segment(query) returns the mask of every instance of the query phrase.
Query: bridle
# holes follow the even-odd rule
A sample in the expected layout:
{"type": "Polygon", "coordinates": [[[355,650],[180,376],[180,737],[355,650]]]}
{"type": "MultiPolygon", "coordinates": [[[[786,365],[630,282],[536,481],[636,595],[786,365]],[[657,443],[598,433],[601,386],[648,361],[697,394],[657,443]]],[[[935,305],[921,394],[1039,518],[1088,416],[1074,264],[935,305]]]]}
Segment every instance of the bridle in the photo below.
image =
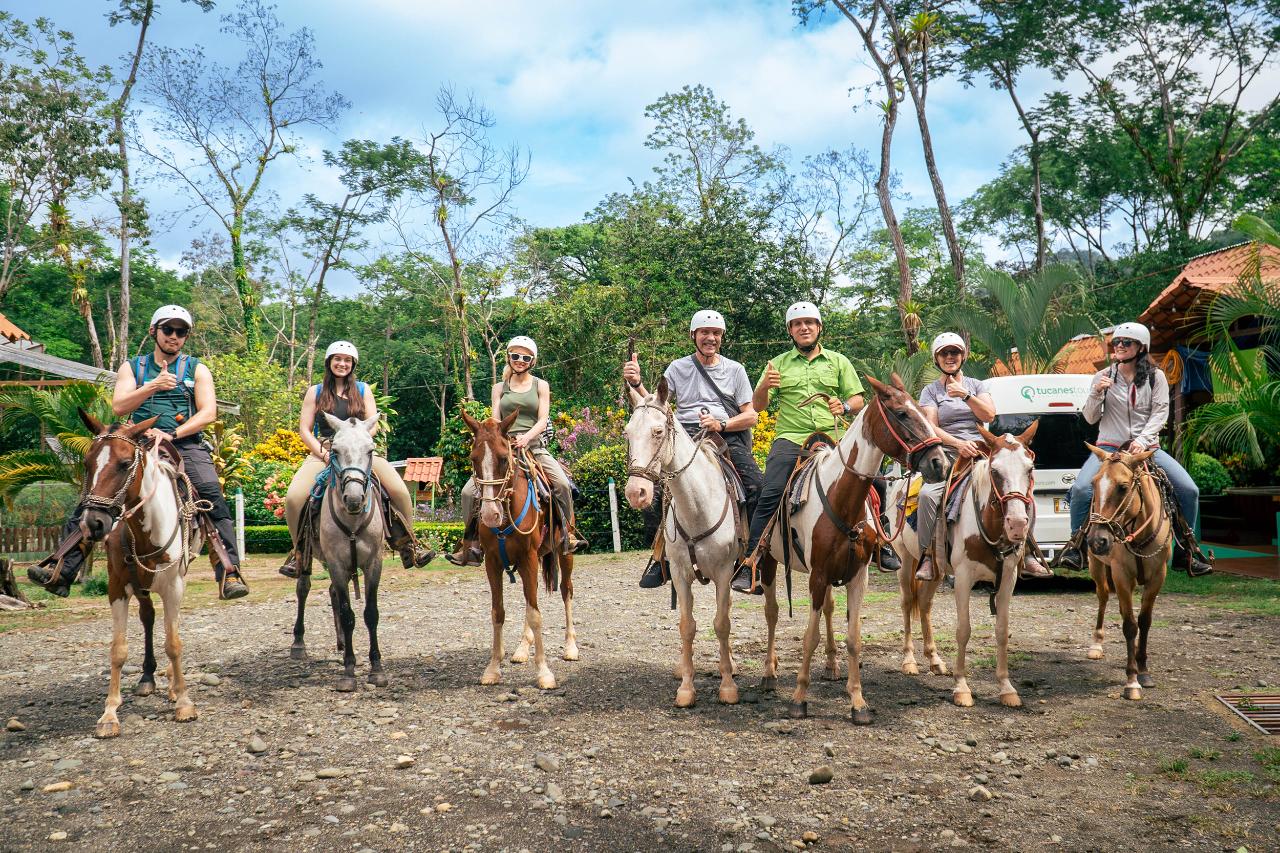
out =
{"type": "Polygon", "coordinates": [[[674,413],[669,406],[659,406],[651,403],[644,402],[634,405],[633,410],[650,409],[664,412],[665,420],[662,437],[658,440],[657,447],[647,463],[641,466],[634,463],[628,442],[626,472],[628,477],[635,476],[648,480],[656,486],[669,484],[685,473],[697,458],[699,450],[706,439],[706,431],[700,431],[695,441],[695,449],[688,462],[676,471],[663,473],[662,469],[668,458],[674,457],[675,443],[675,422],[674,413]],[[668,445],[671,452],[666,452],[668,445]]]}
{"type": "Polygon", "coordinates": [[[330,518],[347,539],[348,545],[349,570],[352,575],[355,597],[360,598],[359,570],[357,548],[358,539],[373,520],[372,497],[369,488],[372,476],[372,451],[370,451],[369,464],[363,468],[355,466],[338,466],[336,454],[330,449],[328,469],[335,484],[328,489],[330,518]],[[352,482],[359,482],[364,498],[364,504],[357,514],[348,509],[340,494],[352,482]],[[335,504],[341,506],[345,515],[349,517],[358,515],[360,519],[353,527],[349,527],[335,508],[335,504]]]}
{"type": "Polygon", "coordinates": [[[123,483],[111,498],[90,494],[90,478],[86,474],[82,486],[80,502],[83,506],[104,511],[111,517],[114,526],[126,509],[127,503],[127,494],[132,487],[142,467],[145,450],[140,442],[126,435],[118,433],[107,433],[95,437],[91,442],[87,459],[94,448],[107,441],[113,440],[125,442],[133,447],[132,459],[123,483]]]}
{"type": "Polygon", "coordinates": [[[1104,526],[1136,557],[1145,559],[1157,555],[1162,548],[1162,544],[1150,553],[1143,553],[1137,549],[1158,538],[1159,526],[1152,530],[1151,534],[1135,544],[1135,540],[1142,531],[1157,520],[1157,513],[1149,511],[1145,520],[1130,531],[1126,530],[1124,518],[1128,516],[1131,504],[1137,499],[1140,513],[1145,507],[1141,494],[1143,478],[1150,478],[1152,475],[1145,465],[1136,467],[1125,461],[1117,453],[1113,453],[1104,461],[1108,464],[1120,464],[1127,468],[1133,476],[1134,486],[1111,514],[1106,516],[1094,511],[1091,505],[1089,520],[1090,525],[1097,524],[1104,526]]]}
{"type": "MultiPolygon", "coordinates": [[[[1033,465],[1026,492],[1003,492],[1000,487],[995,470],[990,464],[991,456],[986,454],[991,492],[986,503],[996,509],[1000,519],[1000,532],[994,539],[988,536],[982,517],[982,512],[976,490],[971,488],[973,495],[972,503],[979,532],[985,542],[1001,561],[1017,550],[1023,543],[1014,543],[1006,539],[1003,529],[1003,524],[1008,514],[1008,503],[1012,501],[1022,502],[1026,507],[1029,517],[1034,513],[1034,500],[1031,494],[1034,489],[1034,467],[1033,465]]],[[[1034,463],[1035,452],[1023,446],[1023,451],[1029,454],[1034,463]]]]}
{"type": "Polygon", "coordinates": [[[508,451],[506,472],[502,478],[490,479],[480,477],[478,471],[473,471],[473,478],[480,490],[477,498],[482,502],[496,503],[499,511],[499,526],[488,526],[498,542],[499,558],[511,584],[516,580],[516,568],[508,555],[506,540],[513,535],[528,536],[534,533],[541,521],[541,509],[537,495],[537,486],[533,472],[527,461],[512,448],[508,451]],[[515,513],[512,501],[514,496],[513,475],[518,466],[525,475],[527,483],[525,500],[519,513],[515,513]],[[485,496],[483,489],[496,487],[497,491],[494,496],[485,496]],[[527,516],[533,517],[528,529],[520,529],[527,516]],[[509,514],[513,519],[508,523],[502,524],[509,514]]]}
{"type": "MultiPolygon", "coordinates": [[[[360,510],[361,514],[368,512],[371,499],[369,490],[372,474],[372,452],[368,465],[362,468],[357,466],[337,466],[336,457],[330,450],[329,469],[339,491],[345,491],[348,485],[354,482],[358,482],[365,500],[364,507],[360,510]]],[[[349,511],[348,514],[356,514],[349,511]]]]}
{"type": "Polygon", "coordinates": [[[935,435],[931,435],[912,444],[908,443],[899,433],[893,424],[890,411],[885,406],[878,392],[875,396],[875,403],[879,407],[882,421],[889,432],[904,453],[909,472],[914,472],[916,468],[913,457],[918,453],[941,444],[941,439],[935,435]]]}

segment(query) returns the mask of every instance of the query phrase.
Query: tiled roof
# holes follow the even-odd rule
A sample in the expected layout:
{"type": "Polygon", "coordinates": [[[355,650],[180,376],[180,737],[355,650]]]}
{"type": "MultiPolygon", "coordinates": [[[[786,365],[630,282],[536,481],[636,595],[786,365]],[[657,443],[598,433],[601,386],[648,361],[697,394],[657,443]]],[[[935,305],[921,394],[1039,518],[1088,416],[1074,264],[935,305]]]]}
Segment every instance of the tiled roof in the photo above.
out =
{"type": "Polygon", "coordinates": [[[0,313],[0,337],[4,337],[11,342],[15,342],[21,339],[30,340],[30,336],[7,319],[4,314],[0,313]]]}
{"type": "Polygon", "coordinates": [[[443,465],[443,457],[431,457],[427,458],[410,458],[406,460],[406,464],[403,474],[403,479],[407,482],[414,482],[436,484],[440,482],[443,465]]]}
{"type": "MultiPolygon", "coordinates": [[[[1060,350],[1050,372],[1068,374],[1092,374],[1106,365],[1109,361],[1103,338],[1095,335],[1081,335],[1073,339],[1060,350]]],[[[1002,360],[997,360],[989,374],[994,377],[1020,374],[1024,372],[1019,356],[1015,349],[1008,365],[1002,360]]],[[[1103,329],[1104,335],[1110,329],[1103,329]]]]}
{"type": "Polygon", "coordinates": [[[1259,264],[1263,280],[1280,281],[1280,249],[1264,244],[1247,242],[1193,257],[1166,288],[1155,299],[1137,320],[1152,330],[1152,352],[1164,351],[1201,328],[1204,320],[1198,309],[1204,306],[1204,297],[1227,291],[1255,264],[1259,264]]]}

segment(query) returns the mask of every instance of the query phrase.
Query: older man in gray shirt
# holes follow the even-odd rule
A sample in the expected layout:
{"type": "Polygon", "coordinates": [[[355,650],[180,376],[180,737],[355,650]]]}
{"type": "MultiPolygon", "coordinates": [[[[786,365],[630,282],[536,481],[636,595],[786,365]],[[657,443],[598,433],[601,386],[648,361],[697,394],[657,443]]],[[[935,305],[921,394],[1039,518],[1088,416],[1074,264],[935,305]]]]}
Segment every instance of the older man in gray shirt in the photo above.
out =
{"type": "MultiPolygon", "coordinates": [[[[719,354],[726,328],[723,316],[714,310],[700,310],[693,315],[689,331],[696,350],[690,355],[673,361],[663,373],[676,403],[676,419],[691,436],[702,429],[723,435],[731,459],[743,482],[746,505],[746,517],[751,518],[764,478],[752,453],[752,428],[759,419],[752,403],[753,390],[744,367],[740,363],[719,354]]],[[[648,394],[641,380],[641,368],[635,355],[623,365],[623,379],[642,396],[648,394]]],[[[639,583],[642,588],[656,588],[667,581],[659,565],[649,564],[639,583]]],[[[656,493],[652,507],[660,507],[661,501],[656,493]]],[[[650,518],[655,531],[659,520],[650,518]]]]}

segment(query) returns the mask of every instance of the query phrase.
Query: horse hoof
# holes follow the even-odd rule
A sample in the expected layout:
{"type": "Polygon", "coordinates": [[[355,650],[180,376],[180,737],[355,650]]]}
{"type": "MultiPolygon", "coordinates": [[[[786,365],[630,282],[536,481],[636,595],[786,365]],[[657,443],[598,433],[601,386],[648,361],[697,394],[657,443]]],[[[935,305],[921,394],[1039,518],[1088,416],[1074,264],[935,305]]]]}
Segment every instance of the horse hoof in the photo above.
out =
{"type": "Polygon", "coordinates": [[[525,648],[517,648],[512,654],[510,660],[512,664],[522,664],[527,662],[529,658],[529,651],[527,647],[525,648]]]}
{"type": "Polygon", "coordinates": [[[719,701],[723,704],[733,705],[739,703],[739,692],[736,686],[720,687],[719,694],[719,701]]]}
{"type": "Polygon", "coordinates": [[[562,657],[563,660],[568,661],[579,661],[579,652],[578,647],[576,645],[570,645],[565,647],[562,657]]]}
{"type": "Polygon", "coordinates": [[[681,690],[677,691],[675,705],[680,708],[691,708],[695,706],[696,702],[696,690],[681,690]]]}
{"type": "Polygon", "coordinates": [[[851,712],[852,723],[857,726],[864,726],[871,725],[874,720],[874,713],[869,706],[864,708],[853,708],[851,712]]]}
{"type": "Polygon", "coordinates": [[[119,736],[121,730],[118,720],[114,720],[100,721],[96,724],[94,736],[101,739],[112,738],[119,736]]]}
{"type": "Polygon", "coordinates": [[[485,686],[491,686],[499,683],[501,677],[500,670],[495,668],[493,669],[487,669],[482,675],[480,683],[485,686]]]}
{"type": "Polygon", "coordinates": [[[1019,695],[1016,693],[1011,693],[1001,694],[999,698],[1002,705],[1013,708],[1022,707],[1022,702],[1019,695]]]}
{"type": "Polygon", "coordinates": [[[788,714],[791,719],[804,719],[808,717],[807,706],[807,701],[803,701],[798,703],[792,703],[788,710],[788,714]]]}
{"type": "Polygon", "coordinates": [[[838,665],[831,668],[824,668],[822,675],[822,679],[826,681],[840,681],[841,679],[838,665]]]}
{"type": "Polygon", "coordinates": [[[945,676],[949,675],[948,669],[944,663],[930,664],[930,672],[934,675],[945,676]]]}
{"type": "Polygon", "coordinates": [[[135,687],[133,691],[133,696],[142,697],[153,695],[156,689],[155,681],[147,679],[139,682],[135,687]]]}
{"type": "Polygon", "coordinates": [[[303,661],[308,659],[307,651],[304,645],[295,645],[290,648],[290,659],[297,661],[303,661]]]}
{"type": "Polygon", "coordinates": [[[389,679],[386,673],[380,671],[378,672],[370,672],[367,678],[368,683],[376,687],[388,687],[389,679]]]}
{"type": "Polygon", "coordinates": [[[913,662],[903,663],[902,672],[905,674],[914,676],[919,674],[919,669],[916,663],[913,662]]]}
{"type": "Polygon", "coordinates": [[[347,693],[354,692],[359,688],[354,677],[346,676],[338,679],[335,685],[335,691],[347,693]]]}
{"type": "Polygon", "coordinates": [[[1104,655],[1103,647],[1099,645],[1095,645],[1090,647],[1087,654],[1087,658],[1090,660],[1099,660],[1103,659],[1104,655]]]}
{"type": "Polygon", "coordinates": [[[1155,687],[1155,682],[1152,676],[1147,673],[1139,673],[1138,680],[1140,687],[1145,688],[1151,688],[1155,687]]]}
{"type": "Polygon", "coordinates": [[[1125,687],[1123,693],[1124,699],[1137,701],[1142,699],[1142,692],[1140,687],[1125,687]]]}
{"type": "Polygon", "coordinates": [[[777,676],[766,676],[761,679],[759,690],[772,692],[777,690],[777,676]]]}
{"type": "Polygon", "coordinates": [[[554,675],[549,672],[538,677],[537,682],[538,688],[542,690],[553,690],[558,686],[554,675]]]}
{"type": "Polygon", "coordinates": [[[193,704],[178,705],[175,710],[175,722],[190,722],[195,720],[198,716],[197,710],[193,704]]]}
{"type": "Polygon", "coordinates": [[[954,704],[960,707],[971,707],[973,704],[972,694],[968,692],[962,692],[960,693],[953,693],[953,700],[954,704]]]}

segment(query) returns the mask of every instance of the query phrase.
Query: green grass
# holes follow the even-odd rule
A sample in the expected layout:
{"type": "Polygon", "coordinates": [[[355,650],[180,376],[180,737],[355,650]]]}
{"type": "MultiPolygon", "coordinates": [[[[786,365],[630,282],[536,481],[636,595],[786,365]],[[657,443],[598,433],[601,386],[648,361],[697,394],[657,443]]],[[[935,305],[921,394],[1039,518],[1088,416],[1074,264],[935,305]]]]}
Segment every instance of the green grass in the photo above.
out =
{"type": "Polygon", "coordinates": [[[1222,756],[1221,750],[1209,749],[1198,747],[1193,747],[1188,751],[1191,758],[1207,761],[1215,761],[1222,756]]]}
{"type": "Polygon", "coordinates": [[[1250,785],[1256,780],[1252,772],[1244,771],[1202,770],[1193,774],[1191,778],[1202,788],[1219,793],[1227,792],[1250,785]]]}
{"type": "Polygon", "coordinates": [[[1254,757],[1262,766],[1264,775],[1273,782],[1280,783],[1280,747],[1268,747],[1254,753],[1254,757]]]}
{"type": "Polygon", "coordinates": [[[1186,595],[1197,604],[1212,608],[1270,616],[1280,616],[1280,584],[1273,580],[1250,578],[1217,573],[1197,578],[1190,578],[1183,573],[1170,571],[1161,594],[1186,595]]]}
{"type": "Polygon", "coordinates": [[[1225,738],[1228,742],[1237,742],[1241,740],[1242,736],[1240,732],[1233,731],[1226,735],[1225,738]]]}
{"type": "Polygon", "coordinates": [[[1179,758],[1162,760],[1158,765],[1160,772],[1170,775],[1177,776],[1185,776],[1190,766],[1188,760],[1179,758]]]}
{"type": "MultiPolygon", "coordinates": [[[[973,668],[990,669],[996,667],[996,656],[994,653],[987,655],[971,657],[968,661],[968,667],[973,668]]],[[[1029,661],[1033,658],[1029,652],[1015,650],[1008,652],[1008,662],[1010,666],[1019,663],[1029,661]]]]}

